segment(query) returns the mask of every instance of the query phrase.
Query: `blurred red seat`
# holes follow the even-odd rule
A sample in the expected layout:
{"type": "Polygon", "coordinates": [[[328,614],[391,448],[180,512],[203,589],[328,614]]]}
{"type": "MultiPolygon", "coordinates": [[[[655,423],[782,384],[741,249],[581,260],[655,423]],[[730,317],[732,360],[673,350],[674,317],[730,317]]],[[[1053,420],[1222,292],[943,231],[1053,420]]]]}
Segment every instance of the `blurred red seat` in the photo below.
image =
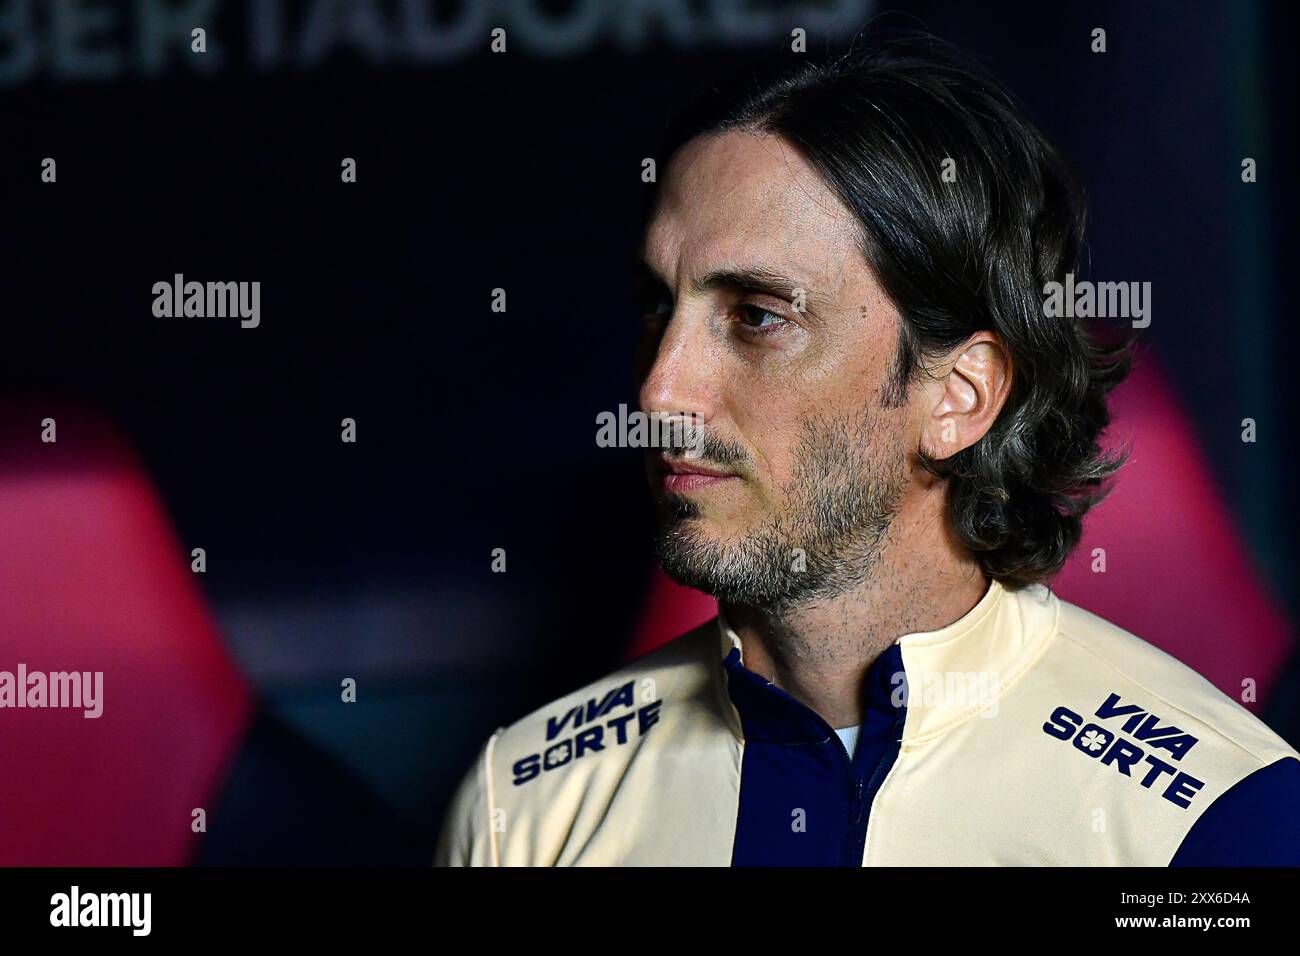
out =
{"type": "Polygon", "coordinates": [[[103,672],[103,713],[88,719],[80,709],[0,709],[0,865],[176,865],[191,862],[201,835],[192,831],[193,810],[201,807],[211,814],[226,773],[243,739],[254,710],[248,687],[225,652],[189,565],[189,547],[177,540],[151,483],[120,437],[102,419],[75,406],[27,399],[4,406],[0,419],[0,671],[103,672]],[[56,421],[57,443],[42,443],[42,419],[56,421]]]}

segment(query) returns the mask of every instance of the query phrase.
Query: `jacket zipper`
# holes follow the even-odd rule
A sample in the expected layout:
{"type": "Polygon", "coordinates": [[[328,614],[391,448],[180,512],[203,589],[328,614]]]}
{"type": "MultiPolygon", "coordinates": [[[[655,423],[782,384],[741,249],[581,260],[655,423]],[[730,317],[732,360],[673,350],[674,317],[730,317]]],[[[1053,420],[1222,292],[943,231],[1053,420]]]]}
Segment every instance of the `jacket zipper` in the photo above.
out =
{"type": "Polygon", "coordinates": [[[862,822],[862,817],[865,806],[865,801],[864,797],[865,785],[866,784],[860,780],[855,782],[854,794],[851,806],[851,813],[850,817],[851,823],[856,825],[862,822]]]}
{"type": "Polygon", "coordinates": [[[900,711],[894,722],[893,744],[881,757],[876,766],[872,770],[869,781],[859,780],[854,781],[850,809],[850,825],[841,865],[859,867],[863,865],[862,857],[865,852],[865,837],[866,825],[869,819],[869,805],[896,760],[900,751],[905,712],[900,711]]]}

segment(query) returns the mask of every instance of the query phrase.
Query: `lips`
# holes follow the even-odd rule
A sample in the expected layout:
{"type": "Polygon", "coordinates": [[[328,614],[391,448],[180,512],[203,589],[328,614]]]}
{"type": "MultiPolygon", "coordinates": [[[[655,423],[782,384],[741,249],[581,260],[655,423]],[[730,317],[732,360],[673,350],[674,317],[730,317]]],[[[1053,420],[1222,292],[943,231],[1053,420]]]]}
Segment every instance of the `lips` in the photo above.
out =
{"type": "Polygon", "coordinates": [[[667,491],[680,494],[694,492],[712,488],[737,478],[735,474],[696,463],[672,459],[662,461],[663,474],[662,479],[663,488],[667,491]]]}

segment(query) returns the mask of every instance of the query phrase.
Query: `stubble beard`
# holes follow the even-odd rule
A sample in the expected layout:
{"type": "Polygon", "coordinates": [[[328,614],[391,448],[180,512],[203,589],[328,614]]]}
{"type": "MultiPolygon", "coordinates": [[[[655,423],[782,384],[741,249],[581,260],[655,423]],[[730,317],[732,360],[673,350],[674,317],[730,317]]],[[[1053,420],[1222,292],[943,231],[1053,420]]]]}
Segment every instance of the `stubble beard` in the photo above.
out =
{"type": "Polygon", "coordinates": [[[703,533],[701,511],[695,502],[680,496],[669,496],[656,540],[656,553],[666,573],[678,583],[709,593],[725,603],[748,605],[776,615],[852,591],[867,579],[878,562],[907,480],[902,445],[888,436],[882,417],[867,409],[855,420],[805,418],[796,452],[796,469],[781,496],[787,507],[735,541],[721,542],[703,533]]]}

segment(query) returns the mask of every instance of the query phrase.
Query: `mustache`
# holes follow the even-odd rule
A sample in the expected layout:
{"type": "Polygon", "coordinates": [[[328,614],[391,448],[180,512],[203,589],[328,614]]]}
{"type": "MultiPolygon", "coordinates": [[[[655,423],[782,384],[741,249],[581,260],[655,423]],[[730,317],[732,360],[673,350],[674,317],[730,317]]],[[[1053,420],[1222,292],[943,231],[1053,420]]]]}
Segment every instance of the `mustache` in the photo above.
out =
{"type": "Polygon", "coordinates": [[[659,451],[667,458],[684,458],[697,463],[706,463],[722,467],[728,467],[747,464],[753,459],[741,444],[727,441],[703,429],[698,429],[689,440],[677,440],[678,435],[661,445],[659,451]]]}

